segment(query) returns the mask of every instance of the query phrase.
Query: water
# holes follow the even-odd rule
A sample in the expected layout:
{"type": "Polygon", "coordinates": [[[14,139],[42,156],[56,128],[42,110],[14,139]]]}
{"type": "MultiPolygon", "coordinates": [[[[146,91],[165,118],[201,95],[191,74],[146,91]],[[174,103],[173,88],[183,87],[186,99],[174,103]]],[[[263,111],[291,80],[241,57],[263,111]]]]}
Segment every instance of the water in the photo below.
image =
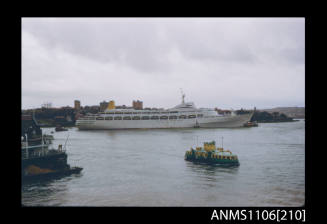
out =
{"type": "MultiPolygon", "coordinates": [[[[39,183],[35,183],[22,186],[22,203],[27,206],[199,206],[300,206],[304,205],[305,183],[305,148],[304,131],[305,122],[302,120],[297,122],[283,123],[260,123],[258,127],[234,129],[197,129],[153,130],[80,131],[76,128],[70,128],[68,132],[55,132],[53,145],[64,144],[69,132],[69,138],[67,145],[68,163],[72,166],[80,166],[84,168],[81,174],[77,174],[55,180],[39,183]],[[221,139],[222,135],[224,139],[224,148],[230,150],[239,157],[240,166],[235,168],[226,168],[195,164],[184,160],[185,151],[205,141],[215,140],[217,146],[221,146],[221,139]]],[[[44,128],[43,132],[49,134],[54,128],[44,128]]]]}

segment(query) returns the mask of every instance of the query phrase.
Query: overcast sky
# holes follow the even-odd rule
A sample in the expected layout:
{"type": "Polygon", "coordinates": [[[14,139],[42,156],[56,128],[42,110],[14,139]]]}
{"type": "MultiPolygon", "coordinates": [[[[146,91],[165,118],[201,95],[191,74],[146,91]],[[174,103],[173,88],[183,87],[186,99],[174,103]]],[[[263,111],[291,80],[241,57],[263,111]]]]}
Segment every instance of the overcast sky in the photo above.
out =
{"type": "Polygon", "coordinates": [[[305,23],[304,18],[22,18],[22,109],[37,108],[45,102],[52,102],[53,107],[72,106],[75,99],[81,100],[81,105],[98,105],[101,101],[115,100],[116,105],[131,106],[133,100],[142,100],[144,107],[156,107],[171,108],[181,102],[181,87],[186,96],[184,100],[194,102],[197,107],[221,108],[225,109],[254,108],[270,108],[280,106],[304,106],[305,87],[304,56],[305,46],[304,39],[305,23]]]}

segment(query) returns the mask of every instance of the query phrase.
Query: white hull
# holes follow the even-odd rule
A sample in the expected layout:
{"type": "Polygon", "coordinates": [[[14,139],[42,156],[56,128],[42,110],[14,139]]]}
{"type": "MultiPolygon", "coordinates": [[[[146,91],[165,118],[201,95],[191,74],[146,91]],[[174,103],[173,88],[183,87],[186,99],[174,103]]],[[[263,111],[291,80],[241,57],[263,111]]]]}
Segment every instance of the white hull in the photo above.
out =
{"type": "Polygon", "coordinates": [[[146,129],[169,128],[192,128],[197,126],[201,128],[228,128],[243,127],[243,124],[247,122],[251,119],[253,113],[248,114],[239,115],[231,116],[220,116],[199,118],[187,119],[165,120],[77,120],[76,125],[80,130],[93,130],[122,129],[146,129]]]}

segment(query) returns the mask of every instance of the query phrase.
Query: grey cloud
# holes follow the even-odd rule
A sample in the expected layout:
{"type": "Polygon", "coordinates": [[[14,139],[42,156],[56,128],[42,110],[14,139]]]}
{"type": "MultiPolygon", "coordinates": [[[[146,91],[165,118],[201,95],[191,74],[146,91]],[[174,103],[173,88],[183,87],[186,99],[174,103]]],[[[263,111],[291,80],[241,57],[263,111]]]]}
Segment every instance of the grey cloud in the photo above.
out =
{"type": "MultiPolygon", "coordinates": [[[[170,66],[166,59],[171,49],[175,47],[186,57],[196,60],[217,60],[241,63],[254,62],[260,57],[261,47],[267,47],[272,49],[277,55],[281,55],[275,47],[279,40],[290,34],[292,41],[300,38],[301,27],[295,23],[295,28],[291,29],[292,23],[277,20],[276,22],[273,21],[259,22],[251,20],[247,20],[239,25],[232,21],[231,25],[235,24],[237,29],[231,28],[229,19],[225,19],[222,21],[214,18],[211,22],[199,20],[177,19],[174,21],[159,20],[156,24],[155,20],[147,19],[117,19],[113,20],[109,19],[99,22],[98,19],[52,19],[35,20],[25,19],[23,28],[29,32],[36,34],[42,41],[50,47],[60,46],[69,51],[96,60],[100,60],[106,62],[117,61],[144,71],[159,71],[164,70],[168,71],[170,66]],[[277,36],[282,35],[282,38],[274,38],[277,36]]],[[[301,39],[297,43],[304,43],[301,39]]]]}
{"type": "Polygon", "coordinates": [[[65,18],[22,18],[23,52],[22,59],[23,93],[31,99],[33,95],[41,100],[40,104],[52,95],[59,96],[55,99],[65,105],[80,96],[83,103],[97,102],[111,97],[124,104],[132,101],[134,97],[144,100],[147,105],[162,107],[174,106],[171,102],[179,103],[179,88],[183,88],[187,95],[188,99],[196,101],[198,106],[209,106],[216,102],[229,107],[239,100],[249,105],[251,101],[269,104],[304,101],[304,19],[280,18],[276,19],[270,18],[199,18],[168,18],[128,18],[79,18],[75,19],[65,18]],[[31,89],[42,85],[42,94],[31,93],[31,89]],[[285,84],[280,86],[281,78],[285,84]]]}
{"type": "Polygon", "coordinates": [[[25,30],[34,34],[48,47],[61,47],[65,50],[87,57],[93,60],[98,60],[104,62],[111,62],[115,61],[146,71],[150,71],[156,68],[163,69],[167,66],[162,58],[170,50],[166,43],[161,43],[157,37],[158,34],[155,25],[147,22],[143,23],[130,21],[126,22],[122,21],[116,22],[112,22],[110,19],[99,23],[90,19],[89,21],[74,19],[53,20],[49,21],[47,19],[39,21],[34,20],[30,21],[27,19],[23,26],[25,30]]]}

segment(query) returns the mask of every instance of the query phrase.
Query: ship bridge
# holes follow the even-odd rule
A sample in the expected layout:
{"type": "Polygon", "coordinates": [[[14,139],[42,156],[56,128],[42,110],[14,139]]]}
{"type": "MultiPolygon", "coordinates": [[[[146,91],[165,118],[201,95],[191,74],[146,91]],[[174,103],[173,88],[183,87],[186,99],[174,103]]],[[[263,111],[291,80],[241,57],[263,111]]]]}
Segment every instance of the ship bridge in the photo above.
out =
{"type": "Polygon", "coordinates": [[[195,104],[192,102],[188,102],[184,103],[184,102],[174,107],[173,109],[196,109],[195,104]]]}

